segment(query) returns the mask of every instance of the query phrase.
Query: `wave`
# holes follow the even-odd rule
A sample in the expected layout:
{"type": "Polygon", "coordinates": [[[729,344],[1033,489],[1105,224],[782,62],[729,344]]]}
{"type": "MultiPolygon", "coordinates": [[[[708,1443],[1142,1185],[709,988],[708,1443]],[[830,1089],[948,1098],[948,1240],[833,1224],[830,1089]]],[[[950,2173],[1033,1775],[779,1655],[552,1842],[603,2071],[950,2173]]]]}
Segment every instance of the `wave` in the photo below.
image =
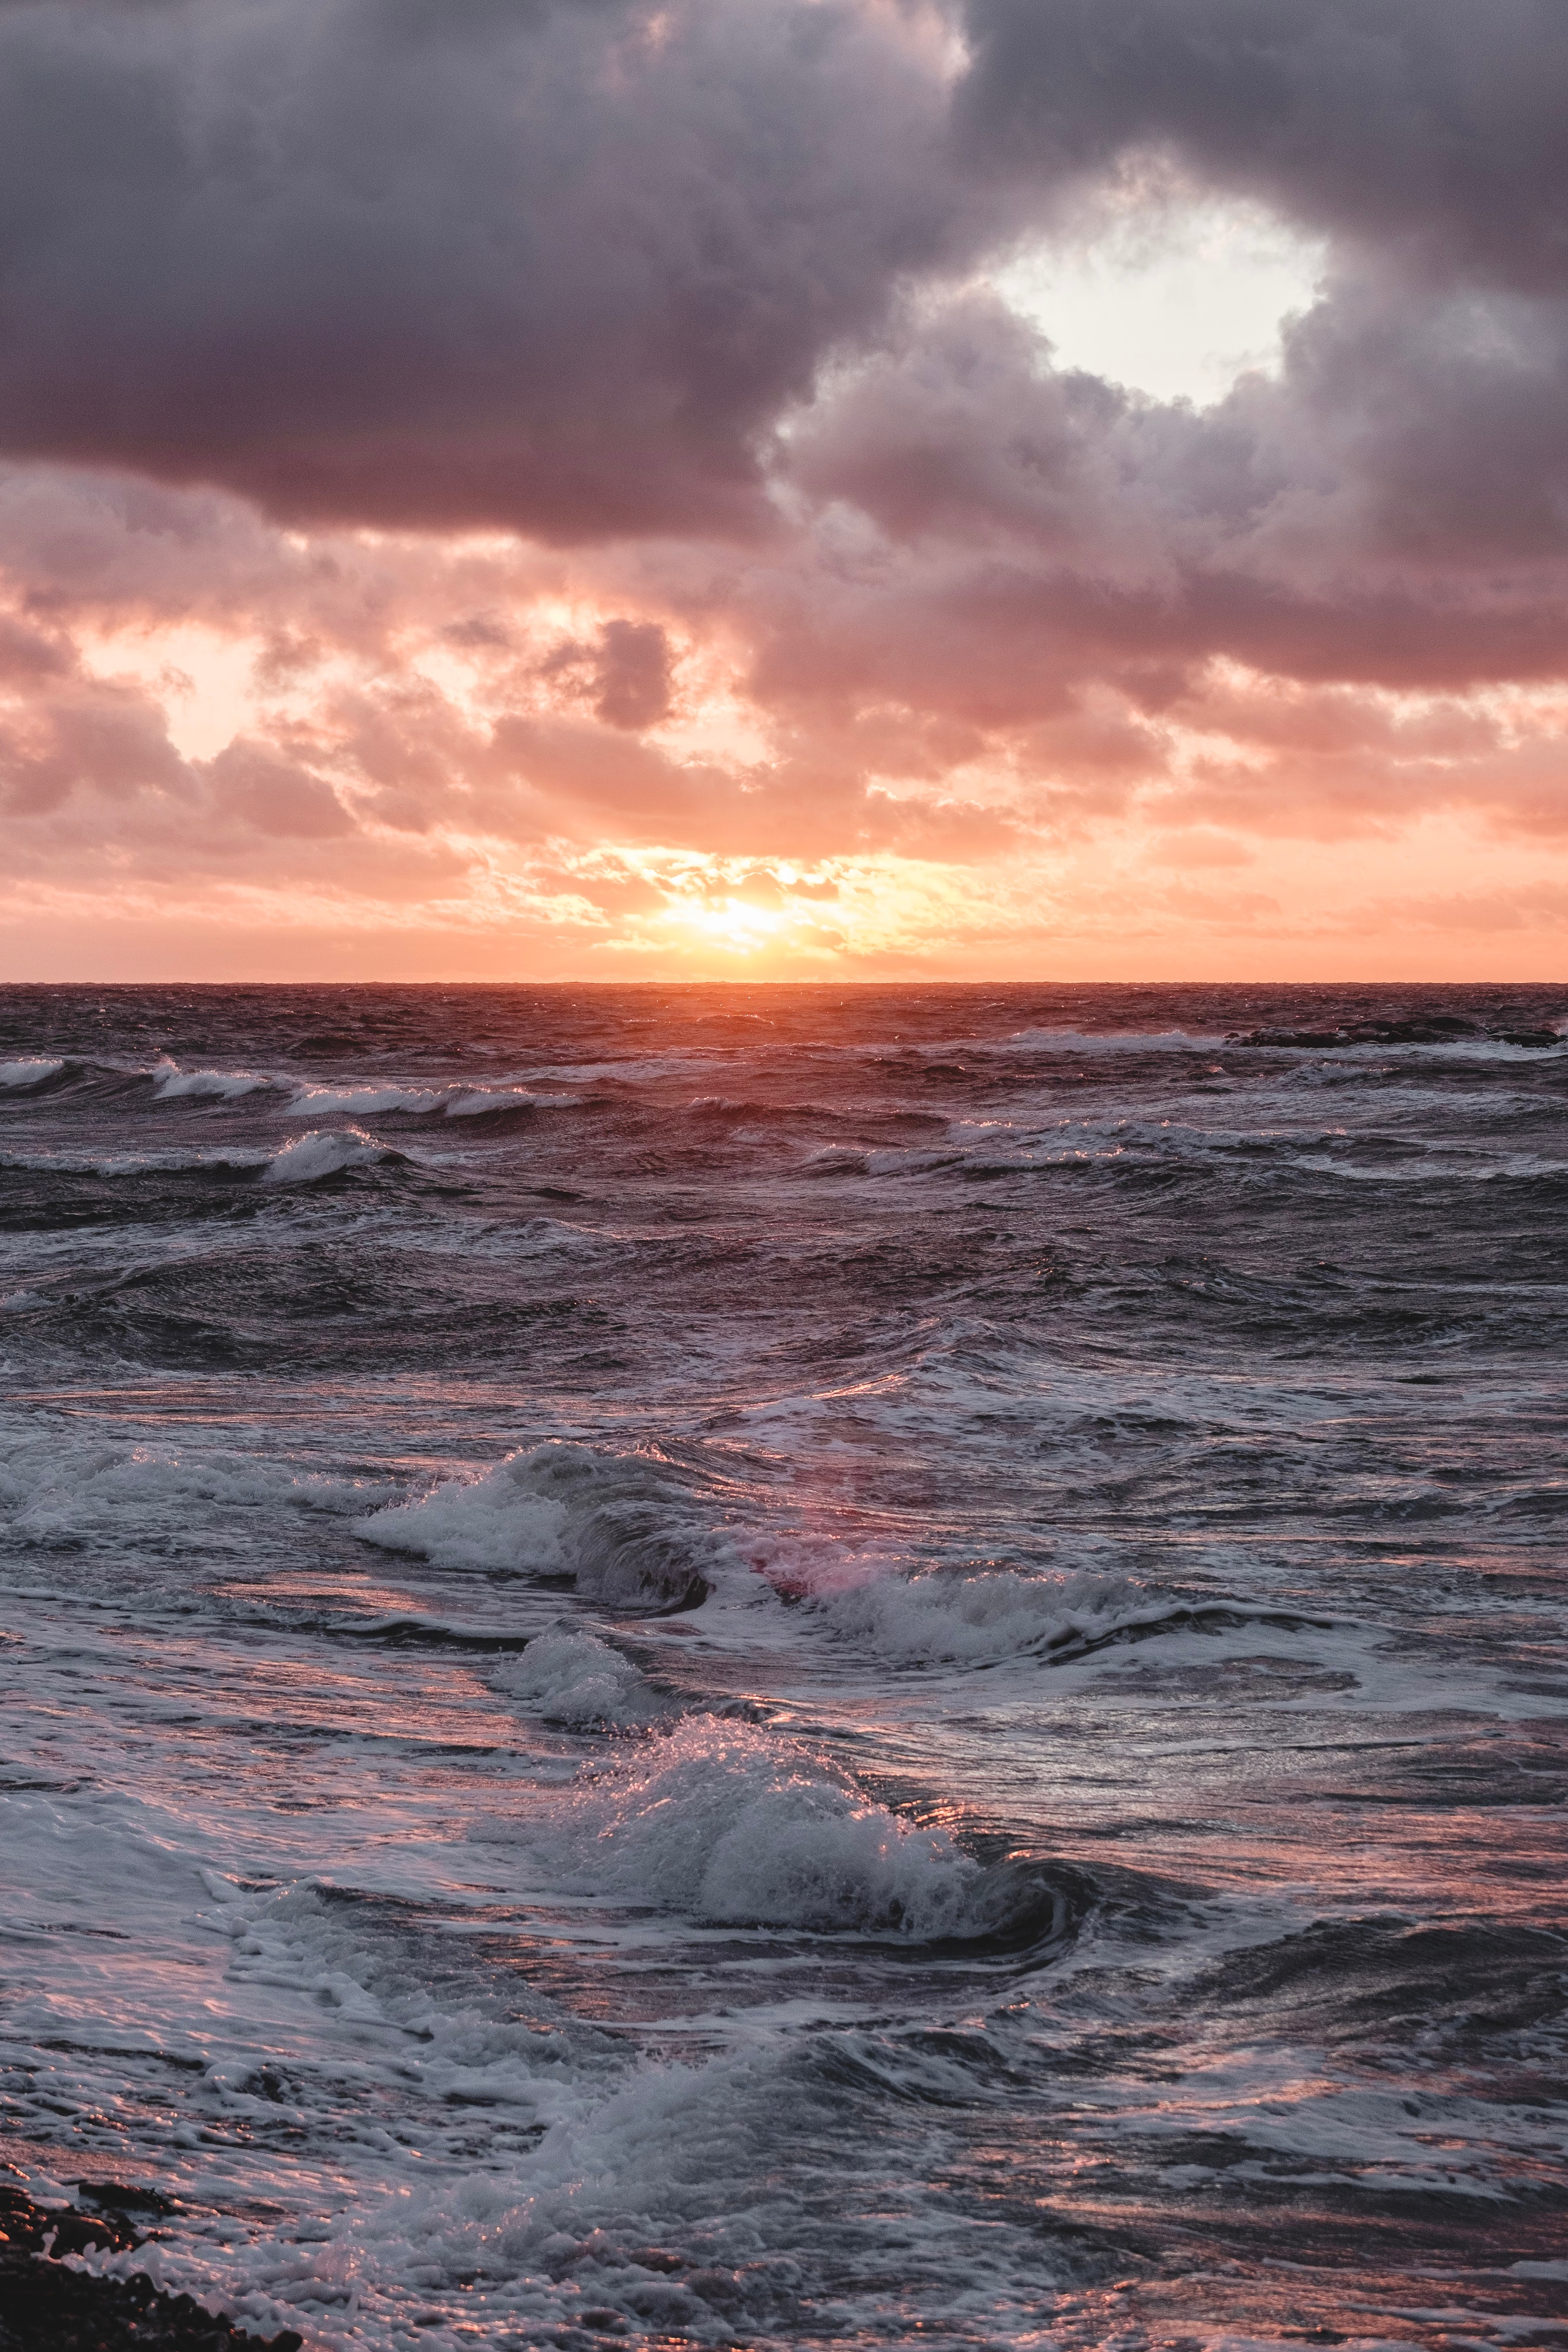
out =
{"type": "Polygon", "coordinates": [[[663,1612],[698,1606],[719,1577],[741,1571],[742,1565],[727,1538],[695,1520],[674,1486],[641,1457],[613,1455],[575,1444],[555,1441],[512,1454],[486,1474],[448,1481],[423,1496],[360,1521],[355,1532],[382,1548],[422,1555],[440,1567],[570,1577],[579,1593],[615,1608],[663,1612]]]}
{"type": "Polygon", "coordinates": [[[20,1433],[0,1433],[0,1524],[11,1538],[75,1549],[99,1539],[120,1547],[150,1540],[160,1549],[172,1538],[222,1538],[233,1516],[254,1514],[280,1528],[295,1509],[350,1518],[386,1490],[380,1481],[300,1471],[296,1465],[231,1448],[183,1447],[129,1440],[79,1441],[58,1430],[42,1437],[26,1427],[20,1433]]]}
{"type": "MultiPolygon", "coordinates": [[[[578,1596],[619,1612],[669,1614],[713,1604],[747,1609],[778,1601],[801,1607],[831,1634],[897,1668],[996,1667],[1013,1663],[1070,1664],[1109,1646],[1194,1628],[1214,1631],[1256,1622],[1295,1627],[1304,1621],[1252,1612],[1224,1600],[1192,1601],[1123,1577],[1089,1572],[1054,1577],[1001,1569],[905,1572],[894,1562],[779,1530],[745,1538],[714,1524],[666,1471],[640,1455],[617,1455],[568,1441],[550,1441],[361,1517],[353,1532],[381,1548],[422,1556],[441,1569],[519,1574],[570,1584],[578,1596]]],[[[536,1656],[533,1643],[504,1686],[548,1712],[570,1698],[559,1720],[612,1725],[650,1719],[633,1667],[594,1636],[557,1628],[536,1656]]]]}
{"type": "Polygon", "coordinates": [[[1553,1050],[1568,1045],[1568,1035],[1552,1026],[1499,1028],[1458,1016],[1436,1015],[1391,1020],[1371,1020],[1323,1029],[1269,1026],[1228,1035],[1223,1042],[1232,1047],[1304,1051],[1401,1047],[1456,1050],[1469,1056],[1500,1047],[1517,1054],[1553,1050]]]}
{"type": "MultiPolygon", "coordinates": [[[[713,1524],[672,1476],[640,1455],[620,1456],[554,1440],[360,1518],[353,1532],[376,1546],[424,1557],[442,1569],[517,1574],[569,1582],[578,1596],[616,1612],[667,1614],[705,1605],[749,1608],[779,1600],[802,1608],[831,1635],[898,1669],[988,1668],[1029,1662],[1066,1665],[1103,1648],[1200,1626],[1211,1632],[1265,1619],[1222,1601],[1192,1602],[1117,1575],[1047,1576],[1006,1570],[903,1571],[897,1564],[777,1531],[746,1539],[713,1524]]],[[[531,1645],[502,1686],[559,1721],[617,1727],[650,1720],[658,1711],[631,1664],[594,1636],[559,1627],[531,1645]]]]}
{"type": "Polygon", "coordinates": [[[280,1082],[266,1075],[248,1071],[193,1070],[185,1072],[171,1062],[151,1075],[156,1077],[155,1098],[162,1101],[185,1097],[238,1099],[255,1092],[277,1090],[280,1082]]]}
{"type": "Polygon", "coordinates": [[[946,1831],[919,1828],[894,1814],[795,1740],[736,1722],[688,1718],[668,1736],[594,1772],[524,1829],[523,1836],[549,1863],[552,1878],[565,1886],[685,1914],[702,1923],[757,1925],[905,1937],[925,1942],[992,1934],[998,1923],[994,1875],[960,1850],[946,1831]]]}
{"type": "Polygon", "coordinates": [[[1568,1171],[1568,1163],[1514,1152],[1506,1154],[1479,1148],[1469,1150],[1422,1147],[1419,1156],[1393,1165],[1361,1166],[1326,1155],[1286,1154],[1285,1165],[1301,1172],[1362,1183],[1385,1184],[1413,1184],[1495,1182],[1531,1183],[1562,1179],[1568,1171]]]}
{"type": "Polygon", "coordinates": [[[356,1168],[400,1160],[404,1156],[356,1129],[312,1131],[272,1151],[153,1150],[116,1153],[55,1151],[0,1153],[0,1169],[116,1179],[182,1174],[231,1177],[270,1184],[310,1182],[356,1168]]]}
{"type": "Polygon", "coordinates": [[[297,1086],[288,1107],[289,1115],[328,1115],[344,1113],[365,1116],[398,1113],[424,1117],[472,1118],[489,1114],[574,1106],[580,1097],[561,1094],[540,1094],[519,1087],[486,1087],[459,1083],[432,1087],[414,1087],[397,1085],[297,1086]]]}
{"type": "Polygon", "coordinates": [[[1030,1027],[999,1041],[961,1041],[957,1046],[939,1049],[947,1055],[956,1050],[977,1054],[1014,1055],[1020,1053],[1061,1052],[1077,1055],[1166,1052],[1207,1053],[1225,1042],[1220,1033],[1189,1033],[1177,1029],[1156,1033],[1129,1032],[1085,1033],[1078,1030],[1030,1027]]]}
{"type": "Polygon", "coordinates": [[[696,1071],[727,1067],[726,1058],[701,1052],[674,1053],[663,1056],[548,1066],[518,1074],[517,1083],[587,1084],[653,1082],[665,1077],[688,1078],[696,1071]]]}
{"type": "Polygon", "coordinates": [[[490,1680],[497,1689],[553,1722],[579,1730],[639,1728],[657,1719],[664,1711],[636,1666],[606,1643],[581,1627],[562,1622],[530,1638],[521,1656],[491,1673],[490,1680]]]}
{"type": "MultiPolygon", "coordinates": [[[[772,2051],[756,2043],[693,2063],[630,2059],[626,2042],[569,2013],[525,1975],[508,1974],[505,2009],[447,1958],[433,1988],[426,1956],[381,1904],[329,1885],[300,1884],[261,1896],[210,1874],[204,1925],[229,1940],[231,1980],[257,1987],[269,2018],[283,1997],[320,2036],[307,2064],[217,2057],[207,2074],[230,2124],[266,2146],[319,2126],[320,2081],[344,2070],[361,2100],[370,2089],[402,2128],[345,2143],[325,2195],[315,2173],[298,2194],[292,2177],[248,2230],[187,2246],[175,2237],[95,2264],[113,2275],[147,2268],[161,2285],[204,2290],[258,2331],[293,2324],[329,2340],[392,2341],[442,2317],[491,2342],[663,2341],[713,2348],[798,2336],[821,2277],[837,2319],[867,2237],[853,2215],[886,2189],[879,2165],[886,2085],[838,2074],[810,2035],[772,2051]],[[831,2153],[841,2219],[821,2197],[822,2149],[831,2153]],[[476,2118],[492,2115],[507,2138],[476,2154],[476,2118]]],[[[920,2221],[922,2261],[973,2290],[974,2233],[944,2197],[929,2196],[920,2221]]],[[[876,2283],[855,2292],[856,2340],[886,2316],[876,2283]]],[[[1021,2250],[1036,2300],[1041,2269],[1038,2233],[1021,2250]]],[[[956,2067],[925,2069],[960,2094],[968,2086],[956,2067]]]]}
{"type": "Polygon", "coordinates": [[[0,1152],[0,1168],[46,1174],[123,1178],[166,1174],[225,1173],[250,1178],[268,1163],[268,1154],[184,1150],[171,1149],[116,1153],[96,1153],[64,1151],[0,1152]]]}
{"type": "Polygon", "coordinates": [[[316,1181],[353,1169],[379,1164],[402,1157],[356,1128],[340,1130],[312,1130],[291,1141],[268,1157],[263,1171],[262,1181],[273,1185],[316,1181]]]}
{"type": "Polygon", "coordinates": [[[67,1072],[112,1083],[116,1091],[132,1085],[152,1084],[155,1098],[173,1098],[182,1096],[232,1096],[285,1084],[260,1073],[206,1069],[185,1071],[165,1055],[153,1064],[78,1055],[54,1056],[26,1055],[0,1065],[0,1088],[21,1089],[41,1086],[67,1072]]]}
{"type": "Polygon", "coordinates": [[[1040,1657],[1066,1663],[1119,1633],[1167,1622],[1172,1603],[1120,1577],[1082,1574],[1056,1579],[1003,1570],[958,1574],[940,1571],[877,1577],[855,1587],[812,1599],[811,1605],[840,1634],[866,1643],[890,1664],[907,1667],[946,1664],[990,1665],[1040,1657]]]}
{"type": "Polygon", "coordinates": [[[282,1074],[249,1068],[183,1067],[166,1056],[150,1066],[125,1063],[27,1055],[0,1065],[0,1089],[20,1091],[39,1087],[68,1069],[84,1071],[102,1080],[150,1084],[155,1102],[198,1099],[237,1101],[257,1094],[282,1097],[284,1116],[320,1117],[399,1114],[421,1117],[476,1118],[490,1114],[576,1106],[582,1097],[566,1092],[539,1092],[519,1085],[479,1085],[466,1079],[423,1087],[396,1082],[321,1084],[282,1074]]]}
{"type": "Polygon", "coordinates": [[[1563,2054],[1563,1983],[1568,1940],[1555,1928],[1479,1920],[1437,1927],[1385,1916],[1318,1920],[1302,1931],[1266,1944],[1250,1944],[1211,1966],[1189,1989],[1190,2001],[1230,2019],[1251,2011],[1277,2012],[1283,2001],[1295,2020],[1329,2042],[1361,2037],[1372,2024],[1381,2040],[1416,2040],[1429,2058],[1443,2043],[1461,2056],[1490,2037],[1524,2042],[1536,2063],[1561,2065],[1563,2054]]]}

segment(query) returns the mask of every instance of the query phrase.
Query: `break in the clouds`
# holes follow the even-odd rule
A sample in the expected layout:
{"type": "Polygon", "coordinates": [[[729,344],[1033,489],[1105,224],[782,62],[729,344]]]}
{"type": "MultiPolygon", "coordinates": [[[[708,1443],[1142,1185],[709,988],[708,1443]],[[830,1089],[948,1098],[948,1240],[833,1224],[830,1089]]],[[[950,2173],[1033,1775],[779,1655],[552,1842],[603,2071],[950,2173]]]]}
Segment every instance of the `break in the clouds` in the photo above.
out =
{"type": "Polygon", "coordinates": [[[18,970],[106,939],[125,970],[181,961],[296,969],[434,970],[923,969],[1345,970],[1550,964],[1568,828],[1563,730],[1568,701],[1568,16],[1547,0],[980,0],[963,12],[883,0],[6,0],[0,11],[0,764],[18,970]],[[1194,249],[1192,223],[1233,220],[1300,263],[1287,315],[1243,322],[1217,245],[1213,341],[1238,360],[1193,400],[1081,365],[1051,290],[1083,256],[1136,247],[1145,287],[1194,249]]]}

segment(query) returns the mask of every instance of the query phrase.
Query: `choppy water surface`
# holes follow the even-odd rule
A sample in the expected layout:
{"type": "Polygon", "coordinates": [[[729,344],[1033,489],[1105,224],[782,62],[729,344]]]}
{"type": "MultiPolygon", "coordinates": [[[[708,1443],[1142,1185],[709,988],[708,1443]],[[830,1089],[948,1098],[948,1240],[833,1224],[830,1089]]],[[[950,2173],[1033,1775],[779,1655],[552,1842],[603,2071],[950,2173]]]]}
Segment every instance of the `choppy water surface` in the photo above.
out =
{"type": "Polygon", "coordinates": [[[1562,1411],[1568,1244],[1568,992],[1024,989],[10,990],[0,1001],[0,1460],[5,1721],[0,2084],[11,2160],[37,2182],[152,2182],[179,2200],[155,2257],[164,2279],[322,2347],[678,2345],[1550,2344],[1565,2335],[1563,1793],[1568,1776],[1562,1411]]]}

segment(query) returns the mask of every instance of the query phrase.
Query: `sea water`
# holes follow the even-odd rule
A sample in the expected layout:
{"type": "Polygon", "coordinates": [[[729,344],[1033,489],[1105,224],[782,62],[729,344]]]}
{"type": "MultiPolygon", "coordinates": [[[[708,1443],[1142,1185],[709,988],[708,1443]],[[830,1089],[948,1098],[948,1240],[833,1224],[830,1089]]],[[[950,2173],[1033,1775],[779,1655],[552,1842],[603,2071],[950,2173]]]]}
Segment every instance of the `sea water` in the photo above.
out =
{"type": "Polygon", "coordinates": [[[1566,2332],[1563,1796],[1568,1779],[1563,1418],[1568,1303],[1568,990],[701,987],[10,989],[0,1000],[0,2080],[5,2158],[46,2199],[97,2179],[157,2189],[172,2205],[130,2267],[316,2347],[868,2346],[1532,2345],[1566,2332]]]}

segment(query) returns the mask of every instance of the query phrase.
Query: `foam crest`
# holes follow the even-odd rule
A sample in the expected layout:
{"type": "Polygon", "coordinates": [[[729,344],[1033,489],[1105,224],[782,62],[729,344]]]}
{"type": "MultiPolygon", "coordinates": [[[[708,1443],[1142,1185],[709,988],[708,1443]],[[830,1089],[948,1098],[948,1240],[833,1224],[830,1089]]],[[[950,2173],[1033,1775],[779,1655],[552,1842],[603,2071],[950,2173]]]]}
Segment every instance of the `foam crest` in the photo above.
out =
{"type": "Polygon", "coordinates": [[[355,1168],[377,1164],[397,1156],[356,1128],[340,1130],[311,1130],[278,1150],[266,1163],[262,1181],[271,1184],[310,1182],[355,1168]]]}
{"type": "Polygon", "coordinates": [[[155,1089],[155,1099],[165,1100],[193,1097],[235,1100],[257,1092],[273,1090],[277,1082],[266,1075],[246,1071],[198,1070],[183,1071],[171,1062],[155,1073],[159,1081],[155,1089]]]}
{"type": "Polygon", "coordinates": [[[0,1089],[22,1090],[40,1085],[59,1073],[65,1066],[63,1060],[39,1056],[26,1056],[0,1064],[0,1089]]]}
{"type": "Polygon", "coordinates": [[[272,1516],[294,1507],[352,1516],[382,1491],[373,1482],[300,1473],[288,1465],[235,1451],[177,1447],[125,1441],[73,1442],[58,1433],[0,1444],[0,1522],[13,1537],[47,1544],[76,1544],[97,1538],[124,1540],[169,1529],[187,1534],[201,1518],[241,1511],[272,1516]]]}
{"type": "Polygon", "coordinates": [[[55,1175],[72,1174],[113,1179],[185,1174],[229,1175],[270,1184],[310,1182],[355,1168],[378,1164],[402,1156],[356,1128],[343,1130],[313,1130],[270,1152],[261,1150],[193,1150],[176,1148],[104,1153],[57,1151],[0,1153],[0,1167],[55,1175]]]}
{"type": "Polygon", "coordinates": [[[548,1719],[574,1729],[629,1729],[646,1725],[662,1712],[640,1671],[615,1649],[586,1630],[563,1622],[531,1638],[522,1656],[498,1666],[489,1677],[497,1689],[548,1719]]]}
{"type": "Polygon", "coordinates": [[[681,1911],[697,1920],[931,1938],[976,1933],[984,1872],[945,1832],[920,1829],[893,1814],[794,1741],[746,1725],[687,1718],[674,1733],[588,1779],[525,1834],[541,1847],[557,1878],[588,1892],[681,1911]]]}
{"type": "Polygon", "coordinates": [[[113,1179],[229,1171],[246,1177],[269,1164],[270,1156],[263,1151],[193,1150],[175,1148],[129,1152],[46,1151],[31,1153],[0,1153],[0,1167],[52,1175],[83,1175],[113,1179]]]}
{"type": "Polygon", "coordinates": [[[305,1085],[296,1087],[288,1108],[291,1114],[312,1116],[354,1115],[366,1116],[393,1112],[426,1114],[440,1108],[444,1098],[439,1089],[408,1087],[395,1085],[321,1086],[305,1085]]]}
{"type": "Polygon", "coordinates": [[[719,1578],[744,1572],[736,1552],[723,1534],[695,1522],[674,1486],[646,1461],[564,1442],[517,1452],[481,1476],[457,1479],[361,1522],[357,1533],[387,1549],[421,1554],[441,1567],[573,1576],[578,1593],[622,1609],[664,1609],[698,1605],[719,1578]]]}
{"type": "Polygon", "coordinates": [[[581,1097],[567,1093],[540,1094],[522,1087],[472,1088],[449,1096],[444,1104],[445,1116],[453,1118],[476,1117],[511,1110],[573,1107],[581,1097]]]}
{"type": "Polygon", "coordinates": [[[397,1113],[421,1117],[472,1118],[500,1112],[570,1106],[580,1098],[570,1094],[540,1094],[521,1087],[489,1087],[461,1084],[429,1087],[388,1085],[297,1086],[287,1108],[290,1116],[370,1116],[397,1113]]]}
{"type": "Polygon", "coordinates": [[[902,1665],[943,1664],[991,1665],[1076,1647],[1114,1630],[1163,1613],[1164,1606],[1123,1578],[1085,1574],[1061,1579],[1030,1576],[1012,1570],[987,1570],[966,1575],[937,1572],[911,1577],[885,1577],[816,1599],[814,1605],[840,1633],[865,1642],[889,1662],[902,1665]]]}

